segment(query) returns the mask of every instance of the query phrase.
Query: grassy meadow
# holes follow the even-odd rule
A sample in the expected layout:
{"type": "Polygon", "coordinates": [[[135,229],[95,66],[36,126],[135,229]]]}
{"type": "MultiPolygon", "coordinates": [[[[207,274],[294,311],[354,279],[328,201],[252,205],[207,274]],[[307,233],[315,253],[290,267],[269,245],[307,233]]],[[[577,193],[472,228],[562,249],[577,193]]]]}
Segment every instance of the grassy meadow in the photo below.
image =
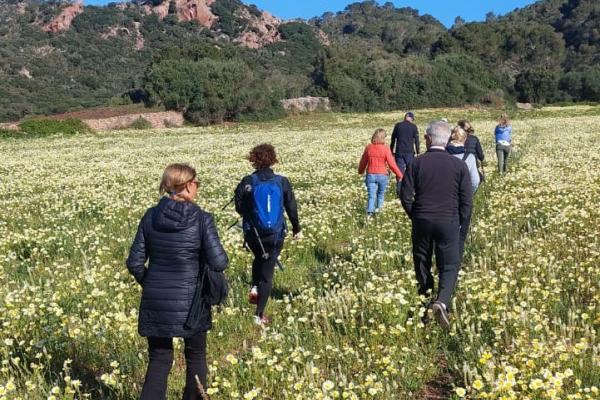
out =
{"type": "MultiPolygon", "coordinates": [[[[214,329],[209,333],[210,393],[213,399],[600,399],[600,150],[600,106],[542,109],[517,115],[513,122],[516,147],[507,177],[496,174],[492,132],[497,112],[484,110],[424,110],[416,113],[422,133],[428,120],[470,118],[486,151],[488,179],[477,194],[471,234],[455,298],[455,316],[452,332],[444,333],[434,324],[423,327],[411,256],[410,225],[391,187],[383,213],[372,221],[365,221],[366,189],[356,170],[361,153],[375,128],[391,129],[399,113],[313,115],[292,117],[276,122],[151,131],[124,131],[38,139],[0,139],[0,399],[136,399],[142,386],[147,360],[146,340],[136,334],[140,289],[123,265],[142,213],[157,202],[160,175],[167,163],[188,162],[197,167],[201,184],[198,204],[215,215],[222,241],[230,257],[229,277],[231,289],[227,304],[215,313],[214,329]],[[266,311],[274,321],[266,330],[252,324],[253,307],[247,303],[251,257],[242,248],[241,231],[227,228],[237,219],[233,206],[221,211],[242,176],[252,171],[244,157],[254,144],[269,142],[276,146],[281,163],[274,168],[291,179],[299,204],[304,240],[287,242],[281,257],[286,271],[276,271],[273,298],[266,311]]],[[[179,399],[185,378],[182,345],[178,342],[168,399],[179,399]]]]}

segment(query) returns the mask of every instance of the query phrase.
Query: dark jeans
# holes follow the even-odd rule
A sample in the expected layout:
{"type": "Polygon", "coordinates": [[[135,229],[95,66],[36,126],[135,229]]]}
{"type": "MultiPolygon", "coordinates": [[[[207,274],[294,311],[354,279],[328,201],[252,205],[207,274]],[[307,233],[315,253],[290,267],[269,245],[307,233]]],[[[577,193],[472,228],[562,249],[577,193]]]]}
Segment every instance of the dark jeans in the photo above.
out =
{"type": "MultiPolygon", "coordinates": [[[[174,360],[173,347],[173,343],[172,338],[160,338],[148,337],[149,351],[149,362],[144,384],[140,400],[165,400],[166,396],[168,376],[174,360]]],[[[200,399],[197,388],[195,376],[198,376],[206,391],[207,385],[207,371],[206,348],[207,332],[201,332],[192,337],[184,339],[185,343],[186,375],[186,384],[183,396],[183,400],[195,400],[200,399]]]]}
{"type": "Polygon", "coordinates": [[[404,175],[408,166],[414,159],[414,154],[412,153],[400,153],[395,155],[395,160],[397,164],[397,165],[403,174],[404,175]]]}
{"type": "Polygon", "coordinates": [[[472,216],[472,207],[465,220],[460,227],[459,246],[459,262],[460,260],[459,269],[462,263],[464,255],[464,250],[466,239],[468,235],[472,216]]]}
{"type": "Polygon", "coordinates": [[[498,161],[498,171],[501,173],[506,173],[507,171],[508,159],[511,153],[511,146],[508,146],[497,143],[496,146],[496,150],[498,161]]]}
{"type": "Polygon", "coordinates": [[[434,280],[431,270],[433,253],[435,249],[436,263],[439,278],[437,301],[444,303],[449,310],[451,306],[451,300],[458,276],[459,256],[459,234],[460,228],[458,223],[441,223],[424,220],[416,219],[412,221],[413,225],[412,230],[413,256],[419,292],[420,295],[425,295],[434,288],[434,280]]]}
{"type": "Polygon", "coordinates": [[[274,271],[276,266],[277,260],[283,246],[283,239],[274,243],[272,240],[263,240],[263,245],[269,256],[266,260],[263,256],[263,252],[258,241],[252,238],[248,238],[247,243],[254,256],[252,267],[252,286],[258,286],[258,302],[256,310],[256,315],[262,317],[272,290],[274,271]]]}

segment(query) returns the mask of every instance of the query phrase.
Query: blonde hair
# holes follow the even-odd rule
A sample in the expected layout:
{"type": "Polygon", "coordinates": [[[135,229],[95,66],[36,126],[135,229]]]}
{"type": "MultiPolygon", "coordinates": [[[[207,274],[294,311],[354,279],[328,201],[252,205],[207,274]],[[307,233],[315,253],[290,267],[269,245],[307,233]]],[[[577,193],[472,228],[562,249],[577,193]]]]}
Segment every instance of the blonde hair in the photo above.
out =
{"type": "Polygon", "coordinates": [[[181,192],[185,184],[192,181],[196,178],[197,174],[194,168],[187,164],[175,163],[167,166],[163,173],[159,189],[160,194],[162,195],[166,193],[171,194],[175,194],[181,192]]]}
{"type": "Polygon", "coordinates": [[[499,119],[499,124],[502,126],[506,126],[510,124],[510,121],[509,117],[506,113],[502,113],[499,119]]]}
{"type": "Polygon", "coordinates": [[[386,132],[384,129],[380,128],[373,133],[371,141],[372,144],[384,144],[385,142],[386,132]]]}
{"type": "Polygon", "coordinates": [[[459,126],[457,126],[452,130],[451,137],[451,142],[454,144],[464,144],[466,141],[468,135],[467,134],[464,129],[459,126]]]}

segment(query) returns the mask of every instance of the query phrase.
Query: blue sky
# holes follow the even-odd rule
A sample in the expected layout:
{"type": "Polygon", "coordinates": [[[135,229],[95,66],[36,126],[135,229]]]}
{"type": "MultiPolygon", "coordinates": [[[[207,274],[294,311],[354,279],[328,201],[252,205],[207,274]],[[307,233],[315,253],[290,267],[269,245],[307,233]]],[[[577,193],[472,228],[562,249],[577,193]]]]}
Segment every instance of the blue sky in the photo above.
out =
{"type": "MultiPolygon", "coordinates": [[[[419,0],[397,0],[392,2],[398,7],[409,6],[419,10],[421,14],[429,14],[435,17],[448,27],[452,25],[456,16],[462,16],[466,21],[483,20],[487,12],[491,11],[497,14],[504,14],[513,10],[535,2],[535,0],[419,0]]],[[[319,16],[328,11],[339,11],[355,1],[341,0],[262,0],[249,0],[244,2],[256,4],[260,8],[284,19],[301,18],[307,19],[315,16],[319,16]]],[[[110,0],[85,0],[86,4],[106,4],[110,0]]],[[[386,1],[380,1],[381,5],[386,1]]]]}
{"type": "MultiPolygon", "coordinates": [[[[397,0],[392,2],[398,7],[404,7],[408,6],[419,10],[421,14],[429,14],[435,17],[448,27],[452,25],[456,16],[462,16],[466,21],[484,20],[487,12],[492,11],[497,14],[503,14],[535,2],[535,0],[420,0],[397,0]]],[[[305,18],[322,15],[325,11],[339,11],[355,1],[339,0],[304,0],[300,1],[290,0],[252,0],[245,3],[254,3],[260,8],[266,10],[279,17],[287,19],[300,17],[305,18]]],[[[379,1],[380,5],[386,1],[379,1]]]]}

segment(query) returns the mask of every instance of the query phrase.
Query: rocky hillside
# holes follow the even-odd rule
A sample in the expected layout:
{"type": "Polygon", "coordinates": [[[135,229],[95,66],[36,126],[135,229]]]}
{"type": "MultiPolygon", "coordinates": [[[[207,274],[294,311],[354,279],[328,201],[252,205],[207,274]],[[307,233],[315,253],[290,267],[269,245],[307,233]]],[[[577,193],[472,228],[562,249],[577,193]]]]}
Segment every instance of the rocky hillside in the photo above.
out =
{"type": "MultiPolygon", "coordinates": [[[[221,74],[245,72],[240,84],[258,86],[258,92],[249,91],[253,96],[267,92],[270,98],[256,104],[279,104],[279,99],[306,96],[329,96],[335,108],[351,111],[378,110],[484,102],[501,103],[507,99],[542,103],[573,100],[600,101],[600,3],[596,0],[541,0],[530,6],[501,17],[489,15],[487,21],[479,23],[460,23],[448,30],[434,18],[410,8],[397,8],[391,3],[380,5],[374,1],[350,4],[343,12],[325,14],[307,21],[284,21],[239,0],[137,0],[100,7],[62,0],[0,0],[0,121],[15,120],[27,115],[60,113],[89,107],[142,101],[186,110],[194,104],[197,115],[201,104],[213,111],[231,103],[219,89],[206,87],[200,98],[176,101],[160,75],[172,68],[183,71],[199,70],[207,64],[221,74]]],[[[224,112],[223,118],[239,118],[239,112],[224,112]]],[[[223,82],[238,82],[238,76],[225,78],[223,82]]],[[[260,114],[262,110],[250,107],[252,116],[260,114]]]]}

